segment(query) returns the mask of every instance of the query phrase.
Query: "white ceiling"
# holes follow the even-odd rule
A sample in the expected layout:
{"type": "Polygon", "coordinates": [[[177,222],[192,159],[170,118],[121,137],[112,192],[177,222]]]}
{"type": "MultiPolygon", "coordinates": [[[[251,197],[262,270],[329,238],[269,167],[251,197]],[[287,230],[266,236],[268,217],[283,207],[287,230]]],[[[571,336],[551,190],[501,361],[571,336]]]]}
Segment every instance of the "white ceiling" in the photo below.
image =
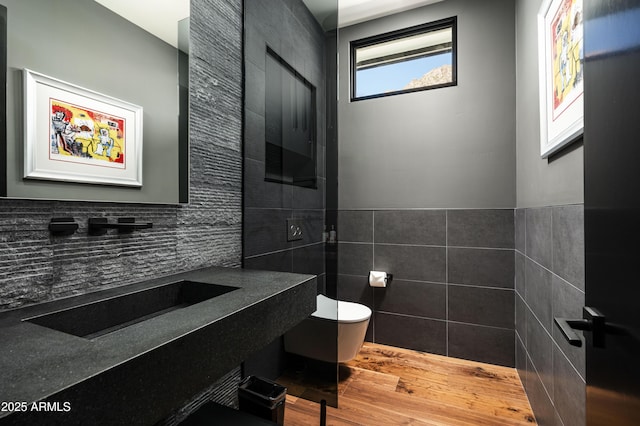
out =
{"type": "Polygon", "coordinates": [[[189,0],[94,0],[131,22],[170,44],[177,47],[178,36],[177,35],[178,29],[177,22],[189,16],[190,11],[189,0]]]}
{"type": "Polygon", "coordinates": [[[389,15],[430,4],[439,2],[443,0],[302,0],[325,29],[330,28],[331,21],[335,22],[335,16],[336,2],[338,5],[338,26],[343,27],[389,15]]]}
{"type": "MultiPolygon", "coordinates": [[[[177,22],[189,16],[189,0],[94,0],[119,15],[172,45],[177,47],[177,22]]],[[[343,27],[438,2],[443,0],[302,0],[322,26],[326,29],[336,28],[336,5],[338,8],[338,26],[343,27]]]]}

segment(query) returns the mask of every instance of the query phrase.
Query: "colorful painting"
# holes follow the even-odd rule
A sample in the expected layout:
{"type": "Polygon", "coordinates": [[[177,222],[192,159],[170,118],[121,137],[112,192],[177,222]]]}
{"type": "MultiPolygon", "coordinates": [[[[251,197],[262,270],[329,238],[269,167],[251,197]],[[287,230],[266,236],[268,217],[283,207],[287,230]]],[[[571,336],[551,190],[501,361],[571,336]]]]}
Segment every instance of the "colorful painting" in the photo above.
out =
{"type": "Polygon", "coordinates": [[[135,104],[25,69],[23,73],[24,79],[25,130],[24,153],[24,178],[59,181],[71,183],[141,187],[143,172],[143,107],[135,104]]]}
{"type": "Polygon", "coordinates": [[[547,158],[581,137],[584,126],[584,103],[583,90],[584,86],[583,67],[584,63],[583,28],[583,0],[543,0],[538,16],[538,52],[540,115],[540,141],[542,158],[547,158]]]}
{"type": "Polygon", "coordinates": [[[583,23],[582,0],[562,0],[557,12],[553,18],[550,27],[551,35],[553,87],[553,120],[557,119],[577,97],[582,95],[583,59],[584,55],[583,42],[583,23]]]}
{"type": "Polygon", "coordinates": [[[125,119],[78,106],[55,99],[50,99],[51,122],[50,141],[50,160],[81,162],[101,166],[120,168],[125,167],[125,150],[126,146],[125,131],[125,119]]]}

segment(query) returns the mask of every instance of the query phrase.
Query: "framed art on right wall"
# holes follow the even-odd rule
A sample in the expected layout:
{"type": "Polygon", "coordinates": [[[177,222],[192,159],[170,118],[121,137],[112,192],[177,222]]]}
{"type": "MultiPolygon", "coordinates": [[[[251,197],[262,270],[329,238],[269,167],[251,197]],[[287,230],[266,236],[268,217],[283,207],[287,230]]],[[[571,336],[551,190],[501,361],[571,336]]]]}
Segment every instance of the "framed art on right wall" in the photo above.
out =
{"type": "Polygon", "coordinates": [[[584,123],[583,76],[584,50],[583,41],[583,0],[544,0],[538,15],[539,84],[540,102],[540,133],[541,157],[545,158],[582,136],[584,123]]]}

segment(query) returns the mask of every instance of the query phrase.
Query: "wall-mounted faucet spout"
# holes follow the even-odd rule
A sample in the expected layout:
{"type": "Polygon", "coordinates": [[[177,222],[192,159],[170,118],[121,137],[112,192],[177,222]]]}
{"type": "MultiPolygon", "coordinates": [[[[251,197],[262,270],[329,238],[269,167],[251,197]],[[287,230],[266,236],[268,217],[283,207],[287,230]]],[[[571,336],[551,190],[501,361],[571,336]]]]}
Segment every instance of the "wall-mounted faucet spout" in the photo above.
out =
{"type": "Polygon", "coordinates": [[[134,217],[125,217],[123,218],[118,218],[117,223],[109,223],[107,218],[89,218],[88,227],[88,231],[90,235],[104,235],[108,229],[118,229],[118,233],[130,233],[138,229],[145,229],[152,228],[153,224],[150,222],[136,222],[134,217]]]}

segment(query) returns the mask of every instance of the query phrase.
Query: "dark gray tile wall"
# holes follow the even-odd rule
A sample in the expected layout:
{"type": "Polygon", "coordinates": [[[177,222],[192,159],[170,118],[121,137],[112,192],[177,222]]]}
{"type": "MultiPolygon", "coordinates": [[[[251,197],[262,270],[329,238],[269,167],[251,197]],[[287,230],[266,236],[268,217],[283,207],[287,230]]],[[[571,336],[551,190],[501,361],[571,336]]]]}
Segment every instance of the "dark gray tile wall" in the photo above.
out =
{"type": "Polygon", "coordinates": [[[324,33],[315,20],[300,0],[284,0],[266,3],[258,0],[245,0],[245,47],[246,87],[244,139],[244,266],[248,268],[268,269],[289,272],[311,273],[324,276],[324,248],[322,237],[325,215],[324,186],[325,124],[324,77],[324,33]],[[268,45],[316,87],[318,140],[317,164],[319,177],[317,190],[265,181],[265,110],[265,57],[268,45]],[[287,242],[286,218],[302,218],[303,240],[287,242]]]}
{"type": "MultiPolygon", "coordinates": [[[[325,49],[324,32],[300,0],[277,0],[266,2],[259,0],[245,0],[245,73],[246,85],[244,110],[245,114],[244,133],[244,203],[243,267],[247,268],[313,274],[318,276],[318,292],[324,292],[326,279],[324,243],[322,237],[325,220],[325,180],[324,165],[326,138],[325,127],[325,49]],[[267,45],[316,87],[317,107],[317,189],[313,189],[265,181],[265,58],[267,45]],[[287,218],[298,218],[302,220],[303,240],[288,242],[286,222],[287,218]]],[[[244,362],[245,373],[277,378],[286,362],[282,339],[277,340],[244,362]]]]}
{"type": "Polygon", "coordinates": [[[373,309],[374,315],[367,339],[379,343],[510,366],[515,365],[514,338],[514,280],[515,272],[514,249],[514,211],[510,209],[480,210],[341,210],[338,214],[338,298],[365,304],[373,309]],[[367,284],[369,270],[381,270],[394,274],[393,282],[386,288],[372,288],[367,284]]]}
{"type": "Polygon", "coordinates": [[[241,1],[224,2],[211,0],[202,0],[191,5],[190,104],[190,203],[186,206],[0,199],[0,309],[6,309],[66,296],[127,284],[199,267],[218,265],[237,267],[241,264],[242,170],[241,138],[242,88],[241,28],[242,18],[241,1]],[[134,216],[137,220],[153,222],[153,228],[128,234],[109,233],[99,237],[87,236],[88,217],[111,217],[134,216]],[[72,216],[81,226],[73,236],[63,237],[51,236],[47,229],[50,219],[56,216],[72,216]]]}
{"type": "Polygon", "coordinates": [[[584,301],[584,205],[566,205],[536,208],[517,209],[515,216],[516,265],[516,366],[539,424],[544,425],[585,425],[585,358],[584,345],[580,348],[568,345],[553,322],[553,317],[564,317],[581,318],[584,301]]]}

